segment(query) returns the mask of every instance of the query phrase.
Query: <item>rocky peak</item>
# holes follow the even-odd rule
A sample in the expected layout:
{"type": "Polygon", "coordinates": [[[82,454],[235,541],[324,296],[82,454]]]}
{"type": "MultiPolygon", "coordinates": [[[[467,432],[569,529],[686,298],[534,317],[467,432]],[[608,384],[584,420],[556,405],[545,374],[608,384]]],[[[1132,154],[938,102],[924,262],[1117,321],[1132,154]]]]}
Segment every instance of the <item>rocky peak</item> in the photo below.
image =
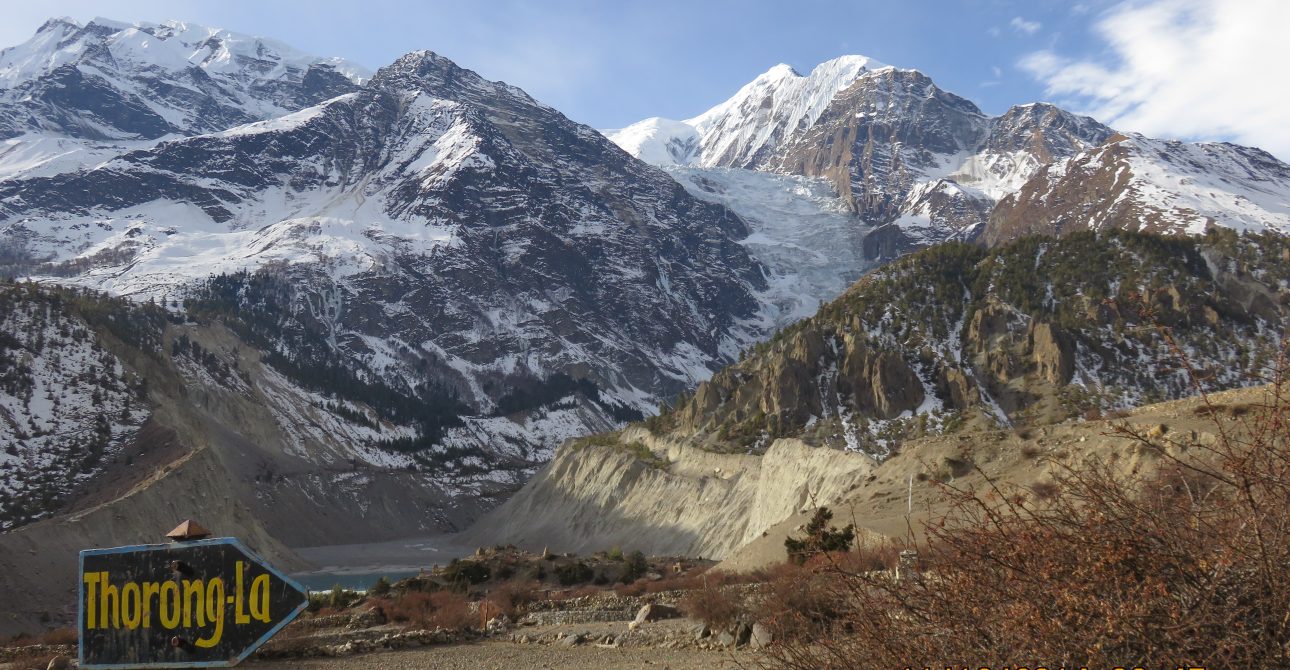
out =
{"type": "Polygon", "coordinates": [[[795,132],[812,125],[837,93],[866,73],[885,66],[864,56],[845,56],[819,64],[805,77],[786,65],[777,65],[742,88],[728,100],[702,114],[686,121],[700,134],[703,151],[701,166],[755,167],[781,143],[795,132]]]}
{"type": "Polygon", "coordinates": [[[1021,151],[1028,152],[1044,163],[1070,156],[1107,140],[1115,132],[1090,117],[1073,114],[1048,103],[1034,103],[1025,105],[1014,106],[1002,115],[992,120],[989,138],[983,147],[987,151],[1000,154],[1021,151]]]}
{"type": "Polygon", "coordinates": [[[840,197],[865,221],[875,224],[887,223],[914,209],[907,200],[929,173],[944,172],[945,157],[960,155],[977,147],[987,134],[987,119],[973,103],[937,88],[930,78],[917,71],[887,68],[863,75],[833,98],[812,127],[794,134],[760,167],[777,172],[822,177],[832,182],[840,197]]]}
{"type": "Polygon", "coordinates": [[[691,164],[706,167],[756,168],[780,145],[795,133],[812,125],[837,93],[867,73],[886,66],[862,55],[840,57],[817,65],[805,76],[786,64],[778,64],[742,87],[730,98],[695,117],[682,121],[652,118],[618,130],[603,132],[635,156],[648,158],[655,164],[691,164]]]}

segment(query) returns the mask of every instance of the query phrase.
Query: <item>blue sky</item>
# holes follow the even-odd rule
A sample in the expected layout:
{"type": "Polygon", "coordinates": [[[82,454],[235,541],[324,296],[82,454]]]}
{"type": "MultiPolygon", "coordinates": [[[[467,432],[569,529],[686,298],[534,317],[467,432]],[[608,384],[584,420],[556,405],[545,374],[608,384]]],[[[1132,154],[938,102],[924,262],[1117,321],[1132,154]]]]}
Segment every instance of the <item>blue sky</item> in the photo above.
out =
{"type": "Polygon", "coordinates": [[[246,1],[50,0],[2,8],[0,44],[22,42],[49,15],[67,15],[82,21],[99,15],[124,21],[180,19],[276,38],[316,54],[346,57],[374,69],[409,51],[429,48],[489,77],[514,83],[574,119],[601,128],[615,128],[649,116],[688,118],[723,100],[756,75],[783,61],[804,73],[819,62],[844,54],[862,54],[892,65],[923,70],[943,88],[973,100],[988,113],[1000,113],[1012,104],[1051,99],[1077,111],[1090,112],[1119,128],[1184,139],[1229,139],[1262,146],[1287,159],[1290,146],[1284,91],[1250,90],[1263,76],[1282,80],[1290,64],[1280,44],[1290,19],[1285,0],[902,0],[736,2],[731,0],[582,1],[396,2],[389,0],[246,1]],[[1206,67],[1206,77],[1196,77],[1196,64],[1206,67]]]}

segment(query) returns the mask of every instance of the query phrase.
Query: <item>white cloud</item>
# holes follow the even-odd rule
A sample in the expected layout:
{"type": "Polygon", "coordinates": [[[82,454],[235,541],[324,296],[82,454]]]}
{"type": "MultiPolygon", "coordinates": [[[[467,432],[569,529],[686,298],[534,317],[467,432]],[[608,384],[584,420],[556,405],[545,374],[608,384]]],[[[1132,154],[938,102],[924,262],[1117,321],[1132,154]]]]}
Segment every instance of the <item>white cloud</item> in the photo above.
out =
{"type": "Polygon", "coordinates": [[[1027,54],[1019,65],[1045,84],[1049,93],[1115,127],[1154,135],[1196,139],[1229,139],[1268,150],[1284,158],[1290,158],[1290,88],[1284,84],[1290,74],[1290,57],[1284,28],[1290,24],[1290,2],[1281,0],[1149,0],[1142,2],[1125,2],[1103,15],[1093,29],[1105,43],[1106,55],[1102,58],[1073,59],[1047,50],[1027,54]]]}
{"type": "Polygon", "coordinates": [[[1042,27],[1041,22],[1028,20],[1022,17],[1018,16],[1012,19],[1009,24],[1014,30],[1027,35],[1032,35],[1038,32],[1042,27]]]}
{"type": "Polygon", "coordinates": [[[998,86],[1002,84],[1002,76],[1003,72],[1001,68],[997,66],[991,66],[991,72],[992,76],[990,79],[983,81],[979,84],[980,87],[985,88],[998,86]]]}

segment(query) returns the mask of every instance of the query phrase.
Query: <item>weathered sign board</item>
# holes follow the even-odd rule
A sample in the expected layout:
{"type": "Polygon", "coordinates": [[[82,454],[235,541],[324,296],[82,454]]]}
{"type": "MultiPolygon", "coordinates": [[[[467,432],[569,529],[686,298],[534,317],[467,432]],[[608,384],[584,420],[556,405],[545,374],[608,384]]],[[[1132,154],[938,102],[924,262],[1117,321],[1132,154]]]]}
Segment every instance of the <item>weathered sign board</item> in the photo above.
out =
{"type": "Polygon", "coordinates": [[[303,611],[307,605],[307,593],[301,586],[270,566],[234,538],[216,538],[189,542],[87,550],[80,552],[80,668],[141,668],[228,667],[236,665],[303,611]]]}

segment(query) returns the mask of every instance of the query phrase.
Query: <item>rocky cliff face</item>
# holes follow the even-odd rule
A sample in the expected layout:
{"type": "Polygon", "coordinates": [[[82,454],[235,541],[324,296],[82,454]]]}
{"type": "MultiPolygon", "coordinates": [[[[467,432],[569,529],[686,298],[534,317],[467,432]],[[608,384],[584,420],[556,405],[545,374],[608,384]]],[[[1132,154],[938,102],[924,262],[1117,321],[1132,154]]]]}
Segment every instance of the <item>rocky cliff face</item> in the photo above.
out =
{"type": "Polygon", "coordinates": [[[564,448],[524,490],[457,539],[471,546],[508,542],[540,550],[593,552],[617,545],[627,551],[637,547],[654,555],[700,556],[719,559],[759,536],[767,527],[798,511],[814,497],[830,500],[860,485],[873,471],[873,462],[861,455],[814,448],[793,440],[781,440],[761,456],[718,454],[657,437],[640,428],[629,428],[614,439],[617,445],[634,444],[655,454],[656,463],[646,463],[621,446],[605,445],[564,448]]]}

